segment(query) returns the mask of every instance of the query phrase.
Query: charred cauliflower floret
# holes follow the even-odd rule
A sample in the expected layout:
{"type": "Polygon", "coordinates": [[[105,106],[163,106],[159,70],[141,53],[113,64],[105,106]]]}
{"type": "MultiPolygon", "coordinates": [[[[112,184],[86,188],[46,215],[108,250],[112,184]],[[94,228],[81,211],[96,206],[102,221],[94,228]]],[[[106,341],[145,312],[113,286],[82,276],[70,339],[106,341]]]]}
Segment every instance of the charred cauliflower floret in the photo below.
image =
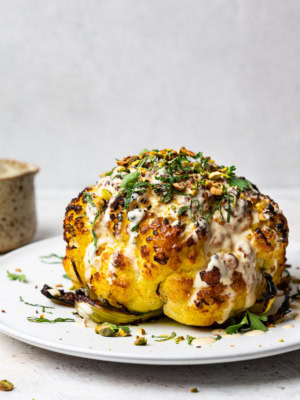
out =
{"type": "MultiPolygon", "coordinates": [[[[145,151],[137,156],[130,156],[117,161],[117,166],[109,172],[103,174],[97,184],[86,189],[68,205],[64,225],[64,233],[67,246],[64,267],[77,289],[84,289],[89,301],[99,312],[95,320],[125,323],[162,314],[186,325],[205,326],[224,323],[228,318],[248,309],[258,312],[267,311],[277,294],[271,287],[279,283],[284,268],[286,247],[288,243],[288,228],[286,219],[277,204],[248,181],[235,175],[235,168],[219,166],[211,159],[182,148],[179,152],[173,150],[145,151]]],[[[83,302],[79,314],[92,314],[83,302]]]]}

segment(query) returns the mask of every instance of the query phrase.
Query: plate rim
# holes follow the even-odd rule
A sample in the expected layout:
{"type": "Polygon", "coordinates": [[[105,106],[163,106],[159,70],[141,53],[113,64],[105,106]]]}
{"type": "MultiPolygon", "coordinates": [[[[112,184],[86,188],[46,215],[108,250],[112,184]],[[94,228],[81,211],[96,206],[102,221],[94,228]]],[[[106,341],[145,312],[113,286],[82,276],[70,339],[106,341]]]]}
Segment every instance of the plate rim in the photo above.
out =
{"type": "MultiPolygon", "coordinates": [[[[151,365],[194,365],[236,362],[262,358],[282,354],[300,349],[300,340],[296,343],[286,344],[280,348],[280,347],[266,349],[265,347],[263,351],[254,353],[250,351],[239,354],[234,354],[225,356],[195,357],[160,356],[148,354],[147,356],[140,354],[123,354],[98,350],[92,349],[84,349],[60,343],[55,344],[50,341],[19,331],[0,322],[0,332],[15,339],[33,346],[58,353],[78,357],[105,361],[125,363],[151,365]]],[[[42,239],[26,245],[18,249],[12,251],[0,257],[0,268],[5,261],[31,247],[37,247],[47,242],[61,241],[62,237],[58,235],[46,239],[42,239]]],[[[300,241],[293,240],[288,244],[300,247],[300,241]]]]}

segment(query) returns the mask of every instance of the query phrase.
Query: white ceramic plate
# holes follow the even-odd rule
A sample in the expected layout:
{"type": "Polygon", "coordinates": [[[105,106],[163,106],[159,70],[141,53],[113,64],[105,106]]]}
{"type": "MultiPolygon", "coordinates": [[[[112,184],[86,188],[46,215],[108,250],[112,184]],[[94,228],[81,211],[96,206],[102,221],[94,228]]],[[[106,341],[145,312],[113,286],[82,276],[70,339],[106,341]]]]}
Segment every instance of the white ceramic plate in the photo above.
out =
{"type": "MultiPolygon", "coordinates": [[[[133,337],[117,338],[107,338],[94,334],[94,329],[90,329],[80,326],[80,322],[58,323],[54,324],[44,323],[32,323],[27,320],[28,316],[39,316],[43,311],[39,308],[27,305],[20,301],[20,295],[26,302],[56,307],[48,310],[54,314],[44,312],[45,318],[52,319],[59,317],[76,319],[82,321],[79,317],[72,314],[75,310],[53,304],[39,292],[46,282],[50,287],[60,283],[68,290],[71,282],[63,277],[64,271],[61,265],[57,264],[50,265],[42,263],[39,257],[53,253],[63,255],[65,246],[63,241],[59,236],[26,246],[0,258],[0,331],[18,340],[53,351],[87,358],[119,362],[164,365],[185,365],[227,362],[264,357],[295,350],[300,348],[300,322],[296,307],[289,316],[288,320],[260,336],[225,337],[210,345],[204,345],[199,348],[188,345],[186,340],[176,344],[174,340],[158,343],[151,335],[171,334],[174,330],[178,336],[190,335],[195,337],[212,336],[210,329],[195,328],[181,325],[168,319],[164,319],[149,323],[140,324],[147,332],[148,346],[134,346],[136,326],[131,327],[133,337]],[[7,271],[14,272],[18,268],[27,276],[28,284],[7,279],[7,271]],[[294,324],[292,329],[282,329],[286,324],[294,324]]],[[[300,265],[300,244],[294,242],[289,245],[288,252],[288,262],[293,265],[293,272],[294,276],[300,276],[300,271],[296,267],[300,265]]],[[[298,311],[300,316],[300,303],[296,303],[295,307],[299,305],[298,311]]]]}

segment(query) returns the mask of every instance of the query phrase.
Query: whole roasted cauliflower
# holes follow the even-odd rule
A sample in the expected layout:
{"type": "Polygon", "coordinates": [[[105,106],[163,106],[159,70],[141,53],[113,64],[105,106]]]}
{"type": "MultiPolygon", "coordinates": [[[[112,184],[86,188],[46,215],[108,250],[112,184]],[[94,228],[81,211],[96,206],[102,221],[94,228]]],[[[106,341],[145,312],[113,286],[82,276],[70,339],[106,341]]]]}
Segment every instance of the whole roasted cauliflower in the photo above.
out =
{"type": "Polygon", "coordinates": [[[76,289],[83,289],[81,297],[86,300],[78,303],[78,312],[100,322],[126,323],[163,314],[183,324],[199,326],[208,326],[214,323],[222,324],[229,318],[249,309],[260,313],[268,310],[276,295],[275,285],[279,282],[284,269],[286,248],[288,243],[288,228],[286,219],[275,202],[263,194],[247,180],[236,176],[234,167],[219,166],[210,158],[183,148],[178,151],[168,149],[151,151],[145,150],[137,156],[129,156],[117,161],[117,166],[110,171],[103,174],[97,184],[87,188],[67,206],[64,224],[64,237],[67,244],[64,268],[72,280],[76,289]]]}

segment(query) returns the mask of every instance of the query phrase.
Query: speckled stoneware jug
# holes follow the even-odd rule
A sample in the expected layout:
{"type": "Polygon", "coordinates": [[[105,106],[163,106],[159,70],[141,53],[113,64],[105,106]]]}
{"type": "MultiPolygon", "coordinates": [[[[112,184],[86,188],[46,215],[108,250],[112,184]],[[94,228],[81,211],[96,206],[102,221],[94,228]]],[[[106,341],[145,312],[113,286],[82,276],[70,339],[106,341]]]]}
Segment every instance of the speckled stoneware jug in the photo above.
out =
{"type": "Polygon", "coordinates": [[[40,169],[32,164],[11,160],[6,160],[0,159],[0,254],[17,248],[30,242],[34,235],[36,228],[36,214],[35,205],[34,182],[34,176],[40,169]]]}

